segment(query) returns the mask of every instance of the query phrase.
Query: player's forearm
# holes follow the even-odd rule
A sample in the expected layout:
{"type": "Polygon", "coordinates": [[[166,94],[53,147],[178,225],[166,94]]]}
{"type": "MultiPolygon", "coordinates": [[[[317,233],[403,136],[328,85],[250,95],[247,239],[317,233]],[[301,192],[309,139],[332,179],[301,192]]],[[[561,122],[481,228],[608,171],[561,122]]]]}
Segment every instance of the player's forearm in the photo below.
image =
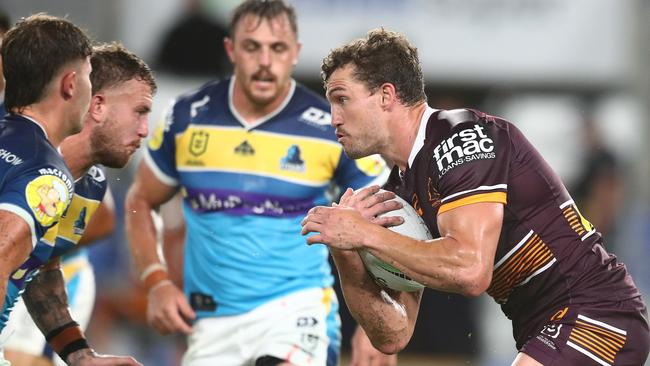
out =
{"type": "Polygon", "coordinates": [[[160,262],[157,247],[157,237],[155,225],[151,214],[153,207],[132,188],[129,192],[125,204],[125,216],[126,232],[129,245],[136,267],[140,273],[151,264],[160,262]]]}
{"type": "Polygon", "coordinates": [[[367,237],[367,248],[375,256],[398,269],[411,278],[430,288],[442,291],[456,293],[466,296],[477,296],[484,291],[491,278],[484,267],[480,252],[467,247],[452,237],[443,237],[425,242],[406,237],[385,229],[381,228],[378,232],[372,232],[367,237]]]}
{"type": "Polygon", "coordinates": [[[406,346],[413,332],[414,319],[409,320],[409,316],[417,316],[417,310],[420,293],[401,293],[390,291],[390,294],[376,285],[365,269],[356,251],[339,251],[335,249],[330,249],[338,270],[341,286],[346,303],[351,313],[358,323],[363,327],[374,346],[384,353],[396,353],[406,346]]]}
{"type": "Polygon", "coordinates": [[[22,296],[26,306],[34,322],[44,335],[59,327],[72,321],[69,311],[67,296],[62,271],[58,268],[44,268],[28,283],[22,296]]]}

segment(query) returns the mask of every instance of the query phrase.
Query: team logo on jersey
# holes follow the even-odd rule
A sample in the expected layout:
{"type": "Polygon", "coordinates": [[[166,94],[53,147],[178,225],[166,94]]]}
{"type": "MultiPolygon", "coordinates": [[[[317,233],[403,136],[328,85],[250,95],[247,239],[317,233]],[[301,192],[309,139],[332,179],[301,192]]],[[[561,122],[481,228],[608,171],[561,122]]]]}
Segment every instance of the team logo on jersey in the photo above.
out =
{"type": "Polygon", "coordinates": [[[304,160],[300,157],[301,153],[300,149],[298,145],[292,145],[288,150],[286,156],[281,159],[280,166],[281,169],[286,170],[298,172],[305,172],[305,167],[304,160]]]}
{"type": "Polygon", "coordinates": [[[438,208],[441,204],[441,196],[434,185],[432,180],[429,176],[428,181],[427,187],[428,193],[428,200],[429,204],[435,209],[438,208]]]}
{"type": "Polygon", "coordinates": [[[300,120],[316,126],[322,128],[331,125],[331,114],[320,109],[314,107],[310,107],[302,113],[298,120],[300,120]]]}
{"type": "Polygon", "coordinates": [[[235,147],[234,152],[235,154],[245,156],[251,156],[255,154],[255,150],[254,149],[247,140],[245,140],[237,146],[235,147]]]}
{"type": "Polygon", "coordinates": [[[86,224],[85,220],[86,220],[87,207],[83,207],[79,214],[79,215],[73,224],[73,230],[74,234],[78,235],[82,235],[83,234],[85,230],[86,224]]]}
{"type": "Polygon", "coordinates": [[[192,133],[191,139],[189,145],[189,151],[193,156],[197,157],[203,154],[207,149],[209,138],[209,134],[205,131],[199,130],[192,133]]]}
{"type": "Polygon", "coordinates": [[[68,190],[63,180],[55,176],[49,175],[43,175],[36,178],[27,184],[25,193],[27,202],[32,210],[37,221],[44,226],[50,226],[59,219],[67,207],[69,200],[68,190]]]}
{"type": "Polygon", "coordinates": [[[495,159],[496,155],[494,151],[494,142],[492,138],[485,133],[484,127],[478,124],[474,124],[473,128],[467,128],[455,133],[450,137],[439,143],[434,149],[433,157],[437,165],[439,176],[442,176],[451,169],[470,161],[486,159],[495,159]]]}

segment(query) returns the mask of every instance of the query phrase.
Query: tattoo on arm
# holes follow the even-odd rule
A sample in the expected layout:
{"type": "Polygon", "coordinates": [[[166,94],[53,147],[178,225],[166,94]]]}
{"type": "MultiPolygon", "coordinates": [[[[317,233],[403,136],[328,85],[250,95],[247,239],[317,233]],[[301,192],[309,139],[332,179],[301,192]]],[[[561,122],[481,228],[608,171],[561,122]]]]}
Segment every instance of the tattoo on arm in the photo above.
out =
{"type": "Polygon", "coordinates": [[[62,271],[58,268],[43,268],[28,284],[22,296],[26,306],[35,323],[44,335],[48,334],[52,330],[65,324],[72,320],[69,310],[66,290],[62,271]]]}

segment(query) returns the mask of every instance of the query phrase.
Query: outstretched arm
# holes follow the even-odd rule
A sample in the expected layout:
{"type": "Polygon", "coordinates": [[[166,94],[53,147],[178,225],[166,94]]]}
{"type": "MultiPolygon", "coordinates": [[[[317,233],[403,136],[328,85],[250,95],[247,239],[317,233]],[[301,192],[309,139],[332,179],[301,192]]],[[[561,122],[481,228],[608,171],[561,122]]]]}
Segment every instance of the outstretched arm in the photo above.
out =
{"type": "Polygon", "coordinates": [[[92,365],[135,366],[140,364],[131,357],[124,357],[101,355],[96,354],[89,346],[81,330],[70,316],[64,279],[58,258],[42,267],[40,271],[27,285],[23,297],[26,306],[36,325],[46,337],[47,341],[66,363],[70,365],[92,365]]]}
{"type": "Polygon", "coordinates": [[[195,314],[181,290],[172,283],[158,253],[157,234],[151,212],[165,202],[172,198],[176,191],[176,187],[168,186],[157,179],[144,161],[139,165],[138,174],[128,192],[125,205],[126,217],[126,230],[130,248],[137,268],[148,294],[148,306],[147,315],[148,321],[161,335],[179,331],[185,333],[190,333],[192,329],[188,322],[195,318],[195,314]]]}

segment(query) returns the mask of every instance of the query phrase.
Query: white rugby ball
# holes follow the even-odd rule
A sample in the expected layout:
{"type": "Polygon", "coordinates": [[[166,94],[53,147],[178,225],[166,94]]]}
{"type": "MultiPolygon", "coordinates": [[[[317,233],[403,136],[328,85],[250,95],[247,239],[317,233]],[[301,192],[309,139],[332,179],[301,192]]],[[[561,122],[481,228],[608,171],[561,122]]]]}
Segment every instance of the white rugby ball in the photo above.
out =
{"type": "MultiPolygon", "coordinates": [[[[423,289],[423,285],[413,280],[397,269],[381,260],[366,250],[362,249],[358,251],[367,271],[379,286],[389,288],[394,290],[411,292],[423,289]]],[[[393,200],[399,202],[404,206],[400,209],[391,211],[378,216],[399,216],[403,218],[404,222],[397,226],[389,227],[389,229],[397,233],[419,240],[428,240],[433,238],[428,228],[412,206],[400,197],[396,196],[393,200]]]]}

